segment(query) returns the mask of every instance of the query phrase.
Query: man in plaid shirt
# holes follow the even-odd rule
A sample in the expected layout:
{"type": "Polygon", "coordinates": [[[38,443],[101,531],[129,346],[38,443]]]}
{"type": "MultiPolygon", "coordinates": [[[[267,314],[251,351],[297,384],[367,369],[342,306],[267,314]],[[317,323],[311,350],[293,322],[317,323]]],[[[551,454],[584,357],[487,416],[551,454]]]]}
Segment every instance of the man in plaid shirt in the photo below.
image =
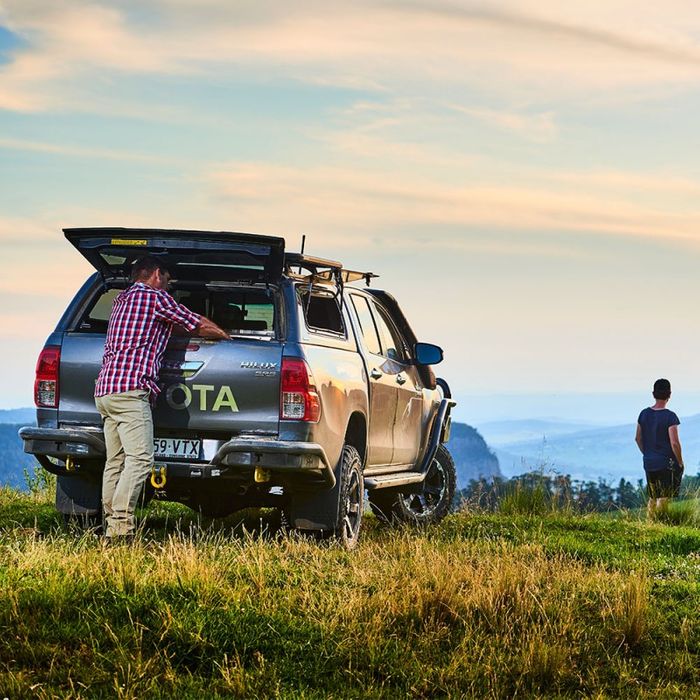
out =
{"type": "Polygon", "coordinates": [[[213,322],[178,304],[166,290],[170,280],[170,273],[159,259],[147,255],[134,263],[131,276],[133,284],[115,298],[109,321],[102,366],[96,383],[95,402],[104,423],[106,458],[102,489],[102,502],[106,525],[105,536],[109,539],[134,536],[134,510],[144,483],[152,468],[154,460],[152,406],[160,392],[157,381],[164,352],[174,326],[180,326],[189,333],[208,338],[230,339],[228,334],[213,322]]]}

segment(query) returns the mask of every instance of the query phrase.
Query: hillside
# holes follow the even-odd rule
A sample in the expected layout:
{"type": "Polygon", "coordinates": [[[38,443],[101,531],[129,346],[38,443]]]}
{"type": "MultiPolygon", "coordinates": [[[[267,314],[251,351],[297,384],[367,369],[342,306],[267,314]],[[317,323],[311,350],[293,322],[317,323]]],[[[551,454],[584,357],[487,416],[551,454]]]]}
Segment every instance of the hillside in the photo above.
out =
{"type": "Polygon", "coordinates": [[[642,523],[633,516],[617,517],[551,515],[544,518],[459,513],[428,531],[391,531],[368,516],[360,547],[353,554],[305,539],[275,536],[275,520],[249,518],[247,533],[231,519],[214,529],[173,507],[151,507],[135,545],[106,548],[95,538],[62,529],[47,499],[0,489],[0,688],[10,698],[225,698],[574,697],[695,698],[700,684],[700,558],[700,530],[642,523]]]}
{"type": "Polygon", "coordinates": [[[6,424],[0,423],[0,485],[6,485],[21,488],[25,486],[24,469],[33,467],[36,462],[34,458],[23,451],[23,444],[18,435],[18,430],[27,423],[17,424],[6,424]]]}
{"type": "Polygon", "coordinates": [[[458,487],[464,487],[472,479],[477,479],[482,476],[488,478],[501,475],[498,458],[490,449],[481,435],[474,427],[461,423],[453,423],[449,440],[448,447],[455,461],[458,479],[458,487]]]}

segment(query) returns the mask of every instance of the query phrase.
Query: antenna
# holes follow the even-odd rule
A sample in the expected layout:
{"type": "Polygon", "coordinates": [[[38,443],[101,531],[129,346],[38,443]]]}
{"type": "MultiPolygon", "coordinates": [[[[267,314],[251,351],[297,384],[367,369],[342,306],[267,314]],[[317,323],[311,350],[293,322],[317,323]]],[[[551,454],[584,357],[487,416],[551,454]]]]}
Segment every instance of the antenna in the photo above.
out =
{"type": "MultiPolygon", "coordinates": [[[[306,235],[302,233],[301,253],[301,257],[303,257],[305,246],[306,239],[306,235]]],[[[302,272],[302,267],[300,263],[299,270],[299,274],[303,273],[302,272]]]]}

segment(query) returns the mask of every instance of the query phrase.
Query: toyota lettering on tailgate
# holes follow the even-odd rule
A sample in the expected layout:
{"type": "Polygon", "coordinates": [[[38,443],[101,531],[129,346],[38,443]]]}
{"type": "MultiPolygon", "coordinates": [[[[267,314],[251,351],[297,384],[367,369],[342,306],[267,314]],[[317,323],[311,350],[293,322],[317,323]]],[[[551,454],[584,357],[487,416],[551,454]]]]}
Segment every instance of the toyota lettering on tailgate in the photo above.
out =
{"type": "Polygon", "coordinates": [[[165,392],[165,400],[170,407],[176,410],[184,410],[191,406],[202,411],[210,410],[216,412],[227,408],[234,412],[239,412],[238,405],[230,386],[224,385],[217,389],[214,385],[195,384],[190,387],[183,383],[176,383],[169,386],[165,392]]]}

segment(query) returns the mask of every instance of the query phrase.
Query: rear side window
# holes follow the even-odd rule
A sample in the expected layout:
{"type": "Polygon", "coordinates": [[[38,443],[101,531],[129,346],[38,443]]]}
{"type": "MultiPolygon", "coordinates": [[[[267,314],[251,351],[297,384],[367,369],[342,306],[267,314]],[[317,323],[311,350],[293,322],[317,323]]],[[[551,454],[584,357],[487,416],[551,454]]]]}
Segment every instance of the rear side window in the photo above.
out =
{"type": "Polygon", "coordinates": [[[357,295],[351,295],[352,304],[357,315],[364,341],[368,351],[373,354],[381,355],[381,347],[376,327],[367,301],[364,297],[357,295]]]}
{"type": "Polygon", "coordinates": [[[311,329],[345,336],[345,329],[339,305],[336,297],[332,294],[310,293],[306,290],[301,290],[299,295],[307,326],[311,329]]]}
{"type": "MultiPolygon", "coordinates": [[[[275,306],[273,293],[267,290],[242,288],[230,290],[210,290],[206,289],[174,290],[170,292],[177,302],[182,304],[192,311],[211,319],[232,335],[260,335],[273,337],[275,333],[275,306]]],[[[106,333],[110,314],[115,298],[123,290],[111,289],[101,293],[81,321],[77,331],[106,333]]]]}

